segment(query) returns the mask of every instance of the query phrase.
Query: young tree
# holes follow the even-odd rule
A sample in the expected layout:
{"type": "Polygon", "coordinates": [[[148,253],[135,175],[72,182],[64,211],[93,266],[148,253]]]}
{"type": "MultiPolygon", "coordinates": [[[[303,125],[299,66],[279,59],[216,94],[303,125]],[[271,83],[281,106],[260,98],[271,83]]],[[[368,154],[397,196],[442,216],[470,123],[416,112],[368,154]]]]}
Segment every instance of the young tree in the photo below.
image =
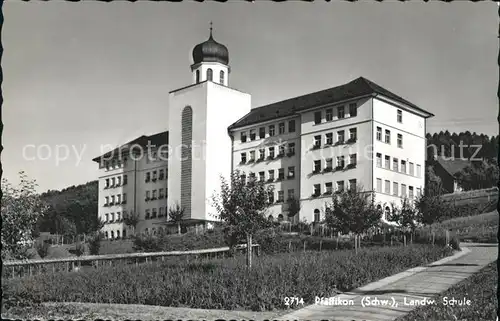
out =
{"type": "Polygon", "coordinates": [[[181,222],[183,218],[185,209],[181,207],[179,203],[176,203],[175,206],[171,207],[168,212],[168,215],[171,221],[177,224],[178,229],[178,233],[180,236],[181,232],[181,222]]]}
{"type": "Polygon", "coordinates": [[[128,216],[123,217],[123,220],[126,226],[133,227],[134,231],[134,235],[135,235],[136,229],[136,227],[139,221],[139,217],[137,213],[133,212],[132,212],[127,215],[128,216]]]}
{"type": "Polygon", "coordinates": [[[294,217],[299,213],[301,208],[301,204],[299,199],[292,198],[287,201],[287,208],[288,210],[287,215],[289,219],[290,233],[292,224],[291,223],[294,217]]]}
{"type": "Polygon", "coordinates": [[[266,211],[270,205],[268,201],[269,192],[272,191],[272,187],[266,187],[263,182],[257,181],[254,179],[247,182],[240,171],[234,171],[230,176],[230,182],[221,176],[221,187],[220,192],[215,194],[212,199],[219,218],[223,221],[234,238],[246,237],[247,245],[247,266],[251,269],[252,241],[252,236],[261,229],[271,226],[271,221],[267,219],[266,211]]]}
{"type": "Polygon", "coordinates": [[[30,180],[24,172],[20,172],[20,185],[17,187],[12,186],[6,179],[2,179],[2,190],[3,194],[1,202],[2,231],[1,235],[2,253],[2,257],[9,255],[19,259],[25,258],[26,251],[29,243],[33,242],[33,237],[32,233],[40,216],[43,216],[47,209],[47,205],[41,200],[39,195],[35,193],[36,184],[35,180],[30,180]]]}
{"type": "Polygon", "coordinates": [[[421,196],[416,199],[415,203],[415,207],[417,211],[416,217],[418,222],[426,225],[430,225],[436,222],[439,222],[451,216],[453,210],[453,206],[448,202],[444,201],[440,193],[436,193],[436,191],[430,190],[426,188],[421,196]]]}
{"type": "Polygon", "coordinates": [[[331,207],[331,213],[326,221],[329,226],[345,232],[352,232],[356,234],[362,233],[379,223],[383,212],[375,207],[375,200],[373,194],[369,192],[364,192],[360,186],[356,188],[333,195],[333,203],[331,207]]]}
{"type": "Polygon", "coordinates": [[[401,206],[397,207],[393,202],[390,207],[392,207],[390,220],[399,224],[402,228],[407,229],[414,231],[416,227],[416,221],[417,217],[415,208],[407,198],[404,198],[401,202],[401,206]]]}

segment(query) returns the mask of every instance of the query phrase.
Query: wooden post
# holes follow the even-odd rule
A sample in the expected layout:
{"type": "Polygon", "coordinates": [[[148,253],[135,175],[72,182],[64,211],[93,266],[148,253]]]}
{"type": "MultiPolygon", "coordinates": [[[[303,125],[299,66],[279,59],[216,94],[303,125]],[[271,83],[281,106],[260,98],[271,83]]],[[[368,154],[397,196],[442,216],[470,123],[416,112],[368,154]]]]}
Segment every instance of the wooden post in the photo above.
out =
{"type": "Polygon", "coordinates": [[[320,245],[319,250],[321,253],[322,249],[322,240],[320,240],[320,245]]]}
{"type": "Polygon", "coordinates": [[[403,235],[404,246],[406,247],[406,234],[403,235]]]}
{"type": "Polygon", "coordinates": [[[433,230],[432,235],[432,245],[434,245],[435,241],[435,233],[433,230]]]}
{"type": "Polygon", "coordinates": [[[306,248],[306,240],[304,240],[303,247],[303,251],[305,254],[306,248]]]}
{"type": "Polygon", "coordinates": [[[340,232],[337,233],[336,244],[336,248],[338,251],[339,243],[340,232]]]}

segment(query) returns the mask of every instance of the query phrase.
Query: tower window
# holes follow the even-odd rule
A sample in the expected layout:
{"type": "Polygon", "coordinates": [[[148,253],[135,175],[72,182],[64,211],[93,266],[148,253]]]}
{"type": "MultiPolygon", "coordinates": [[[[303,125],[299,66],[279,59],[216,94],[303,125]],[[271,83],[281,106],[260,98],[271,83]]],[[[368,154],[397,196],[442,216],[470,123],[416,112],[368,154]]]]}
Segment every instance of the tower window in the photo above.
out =
{"type": "Polygon", "coordinates": [[[220,71],[220,84],[224,85],[224,71],[220,71]]]}
{"type": "Polygon", "coordinates": [[[196,70],[196,83],[199,83],[200,81],[200,71],[198,70],[196,70]]]}
{"type": "Polygon", "coordinates": [[[213,81],[213,72],[211,68],[210,68],[208,69],[207,70],[207,80],[212,81],[213,81]]]}

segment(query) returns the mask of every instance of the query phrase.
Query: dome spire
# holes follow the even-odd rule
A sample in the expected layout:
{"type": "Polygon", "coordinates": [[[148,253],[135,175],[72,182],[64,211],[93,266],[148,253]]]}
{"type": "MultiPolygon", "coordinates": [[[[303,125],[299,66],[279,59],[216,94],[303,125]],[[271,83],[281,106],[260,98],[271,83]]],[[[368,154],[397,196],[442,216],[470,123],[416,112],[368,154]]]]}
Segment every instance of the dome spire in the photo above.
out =
{"type": "Polygon", "coordinates": [[[211,20],[210,22],[210,38],[212,38],[212,33],[213,27],[212,26],[213,24],[211,20]]]}

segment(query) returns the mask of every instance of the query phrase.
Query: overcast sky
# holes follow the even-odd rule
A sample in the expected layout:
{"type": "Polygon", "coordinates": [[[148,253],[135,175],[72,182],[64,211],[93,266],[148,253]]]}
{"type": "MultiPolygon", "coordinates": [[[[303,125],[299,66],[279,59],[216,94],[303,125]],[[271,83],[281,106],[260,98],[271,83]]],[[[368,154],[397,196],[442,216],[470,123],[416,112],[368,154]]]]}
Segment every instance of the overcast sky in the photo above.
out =
{"type": "MultiPolygon", "coordinates": [[[[214,22],[214,38],[228,47],[231,67],[230,87],[252,94],[252,105],[257,106],[339,85],[363,76],[437,115],[428,122],[428,133],[442,130],[481,132],[490,135],[498,133],[496,92],[498,84],[498,7],[492,2],[415,3],[385,2],[350,3],[302,2],[274,3],[258,0],[254,3],[240,3],[86,2],[74,3],[61,1],[4,3],[3,48],[3,119],[4,123],[2,159],[5,177],[15,183],[17,171],[23,170],[40,184],[39,190],[58,189],[98,179],[97,165],[90,160],[101,153],[100,146],[107,144],[116,146],[143,134],[150,134],[166,130],[169,91],[191,84],[191,51],[195,45],[207,39],[210,20],[214,22]],[[48,145],[53,155],[47,160],[31,160],[36,149],[28,149],[27,160],[23,155],[23,147],[48,145]],[[55,155],[56,145],[66,145],[71,149],[69,157],[57,165],[55,155]],[[82,158],[79,163],[76,151],[82,158]]],[[[39,157],[48,158],[48,148],[42,146],[39,157]]]]}

